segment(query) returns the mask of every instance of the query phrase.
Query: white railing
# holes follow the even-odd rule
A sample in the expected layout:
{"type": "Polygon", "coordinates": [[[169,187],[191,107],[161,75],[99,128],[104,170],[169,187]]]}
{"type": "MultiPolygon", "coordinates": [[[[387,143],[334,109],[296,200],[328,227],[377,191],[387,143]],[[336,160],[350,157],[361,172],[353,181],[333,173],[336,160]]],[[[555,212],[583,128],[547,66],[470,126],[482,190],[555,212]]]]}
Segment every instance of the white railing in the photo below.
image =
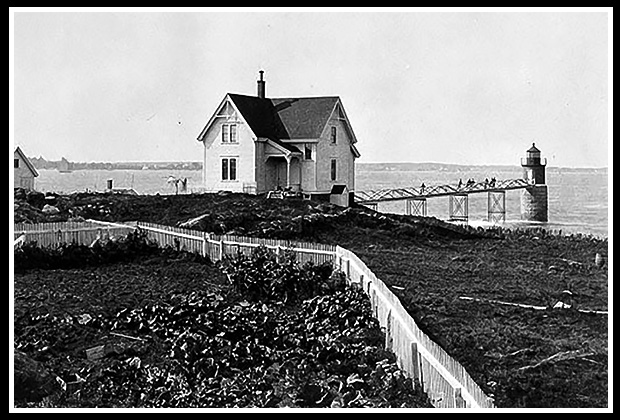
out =
{"type": "MultiPolygon", "coordinates": [[[[332,262],[335,268],[345,273],[350,283],[362,288],[370,298],[372,309],[386,335],[386,347],[395,354],[400,368],[421,385],[435,407],[442,408],[494,408],[493,400],[484,393],[462,366],[421,330],[386,284],[379,280],[357,255],[343,247],[320,244],[228,235],[214,235],[204,232],[143,222],[128,224],[117,224],[89,220],[90,226],[46,224],[50,238],[57,240],[71,239],[75,242],[82,240],[87,244],[94,239],[83,233],[92,231],[100,236],[105,228],[110,235],[111,230],[118,229],[127,232],[137,228],[147,232],[148,236],[162,246],[169,246],[207,256],[213,261],[222,260],[225,255],[250,254],[255,247],[264,246],[279,253],[287,249],[293,251],[301,264],[310,261],[316,264],[332,262]],[[68,235],[80,231],[82,235],[68,235]]],[[[22,234],[18,240],[47,239],[42,225],[32,225],[28,228],[16,225],[15,234],[22,234]]]]}

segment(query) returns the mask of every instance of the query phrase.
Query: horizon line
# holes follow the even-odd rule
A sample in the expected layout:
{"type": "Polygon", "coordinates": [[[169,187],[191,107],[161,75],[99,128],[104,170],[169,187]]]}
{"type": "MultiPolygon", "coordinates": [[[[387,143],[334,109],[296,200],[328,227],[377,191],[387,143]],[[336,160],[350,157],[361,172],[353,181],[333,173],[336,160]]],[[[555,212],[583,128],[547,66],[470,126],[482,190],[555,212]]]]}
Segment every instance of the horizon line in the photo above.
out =
{"type": "MultiPolygon", "coordinates": [[[[420,162],[408,161],[398,161],[396,162],[384,161],[378,162],[356,162],[356,165],[440,165],[451,166],[470,167],[474,166],[479,167],[520,167],[520,164],[469,164],[429,161],[420,162]]],[[[187,163],[197,164],[202,164],[202,161],[194,160],[187,160],[153,161],[147,160],[141,161],[131,160],[125,161],[121,160],[115,161],[99,161],[95,160],[89,161],[72,161],[63,156],[58,160],[49,160],[41,156],[36,157],[27,157],[30,159],[43,159],[49,162],[60,162],[64,157],[69,163],[80,164],[98,163],[101,164],[173,164],[178,163],[182,164],[187,163]]],[[[604,169],[608,170],[610,166],[569,166],[547,165],[548,168],[591,169],[604,169]]]]}

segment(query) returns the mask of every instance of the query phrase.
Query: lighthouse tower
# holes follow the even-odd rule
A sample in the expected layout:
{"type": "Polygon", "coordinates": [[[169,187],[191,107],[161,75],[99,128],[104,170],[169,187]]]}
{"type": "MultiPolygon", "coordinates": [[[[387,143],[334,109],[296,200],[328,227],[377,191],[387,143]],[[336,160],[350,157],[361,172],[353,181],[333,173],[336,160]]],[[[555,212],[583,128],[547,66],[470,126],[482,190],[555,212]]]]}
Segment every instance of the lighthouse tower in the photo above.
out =
{"type": "Polygon", "coordinates": [[[542,163],[540,155],[540,151],[532,142],[532,147],[526,151],[526,158],[521,160],[521,165],[523,168],[523,177],[530,185],[523,192],[521,198],[521,220],[548,222],[548,190],[545,184],[545,173],[546,159],[542,163]]]}

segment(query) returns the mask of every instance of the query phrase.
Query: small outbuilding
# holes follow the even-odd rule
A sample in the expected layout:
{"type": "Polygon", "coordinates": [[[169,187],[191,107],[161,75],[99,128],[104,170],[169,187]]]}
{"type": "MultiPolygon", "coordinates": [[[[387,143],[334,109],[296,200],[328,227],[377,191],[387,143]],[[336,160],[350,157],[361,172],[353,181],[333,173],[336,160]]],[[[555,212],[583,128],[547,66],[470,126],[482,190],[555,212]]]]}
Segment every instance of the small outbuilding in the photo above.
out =
{"type": "Polygon", "coordinates": [[[23,152],[19,146],[14,149],[14,188],[18,188],[20,187],[25,189],[34,190],[35,178],[39,176],[37,170],[23,152]]]}
{"type": "Polygon", "coordinates": [[[346,185],[342,184],[336,184],[338,185],[333,185],[330,194],[330,203],[341,206],[345,207],[349,207],[349,190],[346,185]]]}

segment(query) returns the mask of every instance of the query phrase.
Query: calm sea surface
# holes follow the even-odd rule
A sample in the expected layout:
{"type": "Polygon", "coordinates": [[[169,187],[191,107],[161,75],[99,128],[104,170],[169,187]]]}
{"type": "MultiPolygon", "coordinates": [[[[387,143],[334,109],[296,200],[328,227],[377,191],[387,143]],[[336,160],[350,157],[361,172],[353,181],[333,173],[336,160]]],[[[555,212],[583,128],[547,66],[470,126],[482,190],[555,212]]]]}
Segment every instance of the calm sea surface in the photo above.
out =
{"type": "MultiPolygon", "coordinates": [[[[522,190],[506,191],[506,227],[528,226],[540,226],[557,231],[590,234],[603,237],[608,237],[608,173],[606,169],[579,169],[547,168],[546,177],[549,194],[549,223],[528,223],[520,221],[520,198],[522,190]]],[[[90,190],[102,191],[106,188],[108,180],[112,180],[114,187],[134,188],[139,194],[175,194],[175,186],[168,182],[169,177],[187,178],[187,192],[199,191],[202,171],[190,170],[80,170],[69,173],[61,173],[55,170],[39,170],[40,175],[36,180],[36,187],[38,191],[70,192],[90,190]]],[[[503,168],[477,166],[452,168],[441,170],[402,170],[389,164],[366,167],[361,164],[356,167],[356,187],[358,191],[390,188],[420,186],[423,181],[426,186],[451,184],[456,185],[459,179],[465,181],[471,177],[478,181],[493,177],[499,180],[522,178],[522,170],[519,166],[503,168]]],[[[487,193],[469,194],[469,224],[483,226],[487,224],[487,193]]],[[[449,202],[447,197],[427,199],[427,215],[444,219],[448,217],[449,202]]],[[[384,212],[405,213],[405,202],[381,203],[379,210],[384,212]]]]}

